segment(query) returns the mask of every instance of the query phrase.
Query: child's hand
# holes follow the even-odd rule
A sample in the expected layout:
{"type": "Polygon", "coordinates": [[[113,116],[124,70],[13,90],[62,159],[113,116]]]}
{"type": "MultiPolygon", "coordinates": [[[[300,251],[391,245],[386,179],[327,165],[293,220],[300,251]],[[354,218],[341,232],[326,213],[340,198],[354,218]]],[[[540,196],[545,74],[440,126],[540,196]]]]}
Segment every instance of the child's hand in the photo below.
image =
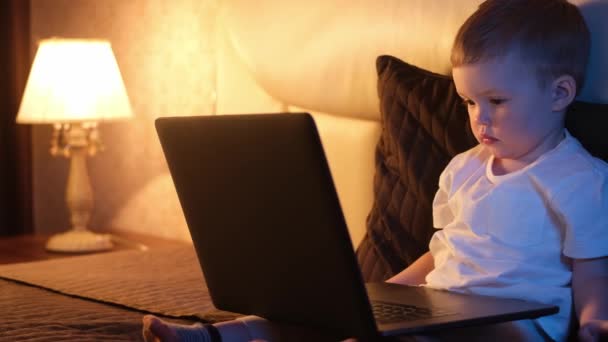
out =
{"type": "Polygon", "coordinates": [[[587,342],[605,341],[608,340],[608,320],[593,320],[586,323],[580,327],[578,336],[580,341],[587,342]]]}

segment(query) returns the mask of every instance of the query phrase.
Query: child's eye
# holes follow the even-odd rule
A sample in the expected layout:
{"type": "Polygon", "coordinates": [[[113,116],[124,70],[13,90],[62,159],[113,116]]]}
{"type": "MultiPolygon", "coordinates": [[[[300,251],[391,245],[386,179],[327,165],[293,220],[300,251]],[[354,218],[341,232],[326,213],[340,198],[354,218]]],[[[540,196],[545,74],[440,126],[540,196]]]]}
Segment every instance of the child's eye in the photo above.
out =
{"type": "Polygon", "coordinates": [[[463,106],[464,105],[469,106],[473,106],[475,104],[472,100],[466,99],[462,99],[463,106]]]}
{"type": "Polygon", "coordinates": [[[501,98],[492,98],[491,100],[490,98],[490,103],[494,105],[498,105],[503,104],[508,100],[501,98]]]}

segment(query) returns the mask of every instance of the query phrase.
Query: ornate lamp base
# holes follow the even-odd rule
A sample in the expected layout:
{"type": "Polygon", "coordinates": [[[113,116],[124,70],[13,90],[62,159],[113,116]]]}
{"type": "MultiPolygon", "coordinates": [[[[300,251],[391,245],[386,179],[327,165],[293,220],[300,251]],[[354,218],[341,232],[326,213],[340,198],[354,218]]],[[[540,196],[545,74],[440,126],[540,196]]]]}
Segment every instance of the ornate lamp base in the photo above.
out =
{"type": "Polygon", "coordinates": [[[80,122],[68,124],[56,124],[53,137],[51,153],[55,155],[60,153],[65,156],[70,158],[70,166],[66,192],[66,202],[70,215],[71,230],[53,236],[47,241],[46,249],[55,252],[80,253],[104,251],[113,248],[110,234],[97,234],[87,229],[93,204],[93,194],[88,175],[86,160],[87,155],[94,155],[100,144],[95,123],[80,122]]]}
{"type": "Polygon", "coordinates": [[[113,245],[110,234],[97,234],[87,230],[82,231],[78,230],[71,230],[67,232],[54,235],[47,241],[46,249],[50,251],[57,252],[81,253],[88,252],[97,252],[112,249],[113,245]]]}

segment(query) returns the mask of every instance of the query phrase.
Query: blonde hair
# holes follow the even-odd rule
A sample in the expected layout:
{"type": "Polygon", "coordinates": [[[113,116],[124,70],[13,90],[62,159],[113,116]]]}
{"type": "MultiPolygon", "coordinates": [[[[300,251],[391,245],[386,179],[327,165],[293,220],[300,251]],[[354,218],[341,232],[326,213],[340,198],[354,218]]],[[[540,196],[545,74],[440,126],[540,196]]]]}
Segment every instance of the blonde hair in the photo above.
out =
{"type": "Polygon", "coordinates": [[[533,67],[539,79],[540,84],[544,86],[550,80],[565,74],[573,77],[577,83],[577,94],[583,86],[590,47],[590,36],[588,28],[577,7],[564,0],[487,0],[466,20],[457,33],[451,52],[451,62],[453,67],[482,62],[503,57],[512,52],[517,52],[524,62],[533,67]]]}

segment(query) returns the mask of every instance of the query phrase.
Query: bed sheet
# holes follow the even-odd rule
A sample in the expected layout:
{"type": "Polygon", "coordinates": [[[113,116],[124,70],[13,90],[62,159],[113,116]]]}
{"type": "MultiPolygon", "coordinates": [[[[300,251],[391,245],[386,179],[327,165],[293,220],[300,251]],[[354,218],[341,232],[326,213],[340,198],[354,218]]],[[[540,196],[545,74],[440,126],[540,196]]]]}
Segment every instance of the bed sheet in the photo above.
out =
{"type": "Polygon", "coordinates": [[[134,310],[69,296],[53,292],[48,290],[3,279],[0,279],[0,341],[142,341],[141,332],[141,322],[142,312],[134,310]]]}
{"type": "Polygon", "coordinates": [[[141,317],[146,313],[153,313],[167,319],[182,322],[206,321],[215,322],[235,318],[237,314],[220,311],[213,307],[193,248],[187,244],[180,248],[171,247],[144,251],[125,251],[0,266],[0,341],[56,341],[60,340],[79,341],[141,341],[141,317]]]}

